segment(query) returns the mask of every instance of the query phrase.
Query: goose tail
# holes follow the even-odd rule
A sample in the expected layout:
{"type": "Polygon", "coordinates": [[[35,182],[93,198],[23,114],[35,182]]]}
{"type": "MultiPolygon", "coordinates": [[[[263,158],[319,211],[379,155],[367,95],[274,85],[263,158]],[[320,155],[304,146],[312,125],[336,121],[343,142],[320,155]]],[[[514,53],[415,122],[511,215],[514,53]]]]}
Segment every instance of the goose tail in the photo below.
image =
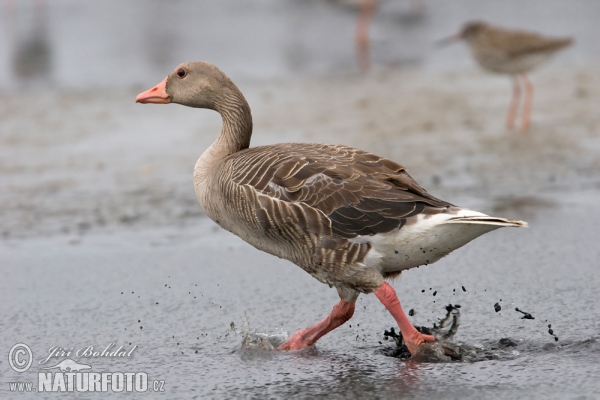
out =
{"type": "Polygon", "coordinates": [[[487,216],[461,216],[448,219],[445,223],[470,224],[491,225],[501,227],[528,227],[528,223],[524,221],[516,220],[512,220],[504,218],[495,217],[487,216]]]}

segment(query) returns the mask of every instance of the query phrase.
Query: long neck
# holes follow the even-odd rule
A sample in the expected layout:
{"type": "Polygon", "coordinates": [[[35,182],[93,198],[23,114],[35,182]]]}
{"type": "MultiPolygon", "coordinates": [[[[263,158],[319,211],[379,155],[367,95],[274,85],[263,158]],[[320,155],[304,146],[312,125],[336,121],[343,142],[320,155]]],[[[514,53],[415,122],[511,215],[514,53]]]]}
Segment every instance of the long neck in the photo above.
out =
{"type": "Polygon", "coordinates": [[[225,94],[221,94],[218,99],[214,103],[214,109],[222,115],[223,124],[222,129],[220,134],[213,144],[204,152],[196,164],[194,175],[196,184],[196,190],[204,190],[206,186],[199,184],[205,180],[220,163],[223,159],[230,155],[249,147],[252,131],[252,118],[250,108],[245,99],[237,87],[233,86],[225,94]]]}
{"type": "Polygon", "coordinates": [[[219,136],[211,146],[211,150],[212,156],[221,159],[249,147],[252,133],[252,119],[250,107],[239,90],[234,86],[215,101],[214,109],[221,114],[223,122],[222,130],[219,136]]]}

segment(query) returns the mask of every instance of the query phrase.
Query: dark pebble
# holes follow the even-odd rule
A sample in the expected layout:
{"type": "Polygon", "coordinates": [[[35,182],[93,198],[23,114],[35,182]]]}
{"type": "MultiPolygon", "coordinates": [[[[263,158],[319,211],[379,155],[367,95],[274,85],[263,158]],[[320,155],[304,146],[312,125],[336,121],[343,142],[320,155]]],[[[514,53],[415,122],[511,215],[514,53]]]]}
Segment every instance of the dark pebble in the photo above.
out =
{"type": "Polygon", "coordinates": [[[414,309],[410,309],[408,314],[410,315],[408,316],[414,316],[415,314],[415,313],[414,309]]]}
{"type": "Polygon", "coordinates": [[[466,292],[467,291],[465,287],[463,285],[462,288],[463,292],[466,292]]]}
{"type": "Polygon", "coordinates": [[[437,292],[438,291],[434,291],[433,296],[436,296],[437,292]]]}
{"type": "Polygon", "coordinates": [[[499,312],[501,309],[501,305],[500,307],[499,303],[495,303],[494,306],[494,308],[495,312],[499,312]]]}
{"type": "Polygon", "coordinates": [[[549,329],[548,332],[550,335],[553,335],[553,330],[551,329],[549,329]]]}
{"type": "Polygon", "coordinates": [[[424,293],[425,291],[425,289],[421,289],[423,290],[420,292],[424,293]]]}

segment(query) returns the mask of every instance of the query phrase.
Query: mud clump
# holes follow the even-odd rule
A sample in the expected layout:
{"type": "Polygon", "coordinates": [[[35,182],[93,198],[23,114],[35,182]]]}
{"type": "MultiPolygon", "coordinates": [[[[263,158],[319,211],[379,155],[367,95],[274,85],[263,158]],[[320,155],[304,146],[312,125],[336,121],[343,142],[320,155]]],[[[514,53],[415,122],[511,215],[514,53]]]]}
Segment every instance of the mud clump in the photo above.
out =
{"type": "MultiPolygon", "coordinates": [[[[445,307],[446,311],[446,316],[438,321],[438,324],[434,323],[432,328],[421,326],[414,326],[420,333],[435,336],[436,340],[440,341],[446,356],[453,360],[457,361],[462,359],[462,355],[459,347],[446,342],[452,338],[456,333],[458,329],[460,320],[460,310],[461,306],[457,304],[455,305],[449,304],[445,307]]],[[[390,338],[396,342],[396,348],[384,351],[384,354],[393,357],[404,359],[410,358],[411,354],[406,346],[401,332],[396,333],[395,328],[393,327],[384,331],[384,340],[389,340],[390,338]]],[[[409,315],[414,314],[414,310],[410,309],[409,315]]]]}
{"type": "Polygon", "coordinates": [[[548,333],[553,336],[555,341],[558,341],[559,339],[554,332],[552,328],[551,324],[548,324],[548,333]]]}
{"type": "Polygon", "coordinates": [[[501,338],[498,343],[502,348],[512,347],[516,347],[518,344],[513,340],[509,338],[501,338]]]}
{"type": "Polygon", "coordinates": [[[515,308],[515,311],[522,313],[524,315],[520,318],[523,319],[527,319],[534,320],[535,318],[529,313],[523,311],[518,308],[515,308]]]}

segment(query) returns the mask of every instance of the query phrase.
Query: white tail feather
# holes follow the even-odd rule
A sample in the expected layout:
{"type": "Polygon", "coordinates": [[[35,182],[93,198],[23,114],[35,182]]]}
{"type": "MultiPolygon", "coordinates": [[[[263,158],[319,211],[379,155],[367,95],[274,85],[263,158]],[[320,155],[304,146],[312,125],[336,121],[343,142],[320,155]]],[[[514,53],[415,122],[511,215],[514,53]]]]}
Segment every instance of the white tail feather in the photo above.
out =
{"type": "Polygon", "coordinates": [[[528,223],[523,221],[517,220],[511,220],[503,218],[494,217],[486,216],[466,216],[462,217],[457,217],[449,219],[444,223],[451,223],[474,224],[491,225],[507,227],[528,227],[528,223]]]}

